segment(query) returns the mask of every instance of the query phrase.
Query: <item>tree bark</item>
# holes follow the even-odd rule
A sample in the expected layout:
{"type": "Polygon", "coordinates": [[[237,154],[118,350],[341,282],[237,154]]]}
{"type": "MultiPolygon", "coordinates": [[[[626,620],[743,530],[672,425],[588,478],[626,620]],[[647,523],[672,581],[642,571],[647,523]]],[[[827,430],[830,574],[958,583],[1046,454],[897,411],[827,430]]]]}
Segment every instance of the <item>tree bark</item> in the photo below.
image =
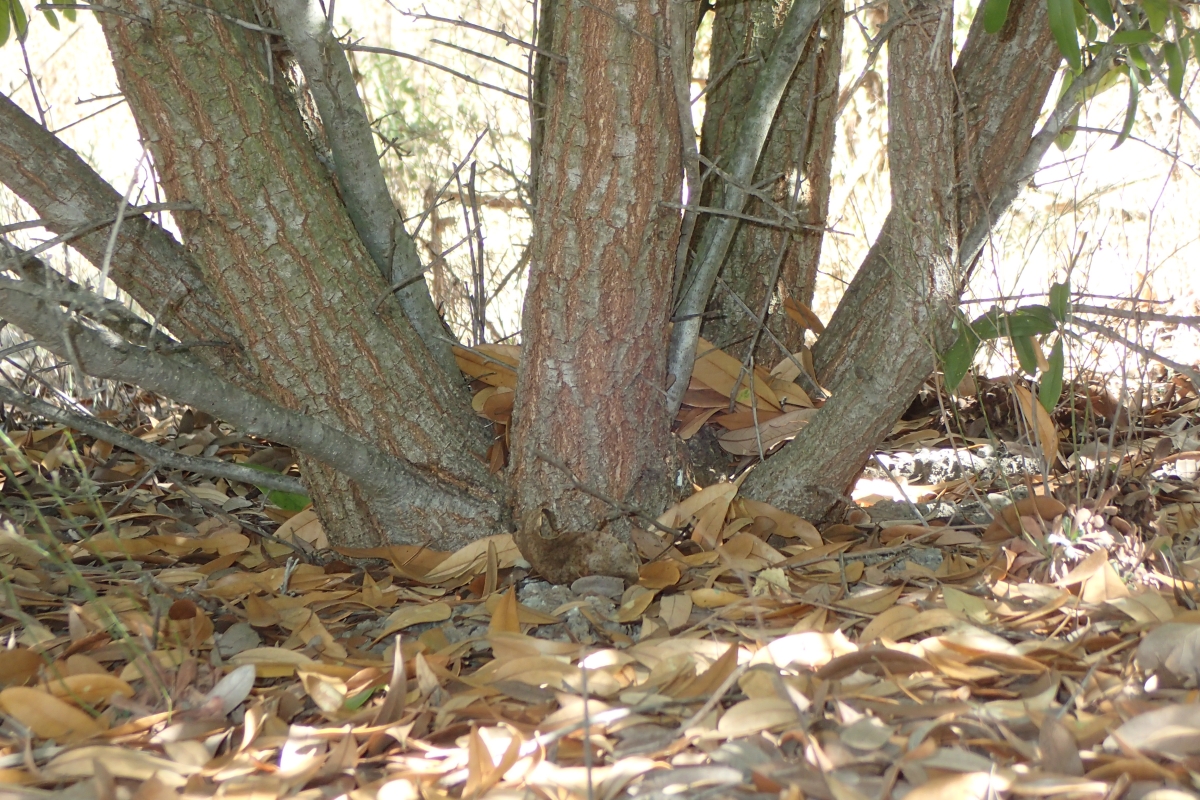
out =
{"type": "Polygon", "coordinates": [[[592,572],[635,576],[637,562],[628,537],[630,522],[622,518],[604,525],[614,509],[575,488],[568,474],[539,457],[540,452],[568,466],[578,480],[618,501],[657,511],[668,501],[673,470],[665,457],[672,449],[662,390],[679,211],[661,204],[677,202],[681,185],[679,122],[666,37],[668,0],[629,3],[550,0],[555,7],[545,10],[538,44],[567,59],[543,63],[539,75],[545,94],[536,105],[545,111],[539,150],[538,199],[529,285],[523,313],[523,350],[514,415],[513,480],[522,552],[550,579],[563,582],[592,572]]]}
{"type": "MultiPolygon", "coordinates": [[[[183,341],[211,343],[195,351],[196,357],[216,372],[246,387],[255,382],[252,365],[245,359],[230,355],[241,350],[241,335],[230,322],[215,295],[210,291],[195,261],[170,233],[140,214],[124,217],[110,258],[110,277],[161,325],[183,341]],[[212,342],[226,342],[228,347],[211,347],[212,342]]],[[[59,236],[86,229],[90,231],[71,239],[69,244],[95,266],[103,263],[111,232],[110,226],[93,227],[101,221],[114,219],[123,198],[72,150],[9,99],[0,94],[0,181],[36,210],[46,228],[59,236]]]]}
{"type": "MultiPolygon", "coordinates": [[[[375,306],[388,288],[353,227],[330,178],[307,138],[288,86],[265,64],[261,37],[214,15],[157,2],[130,2],[119,6],[150,19],[146,25],[112,13],[100,15],[123,92],[152,153],[166,196],[199,209],[175,215],[184,239],[229,318],[244,334],[247,356],[258,370],[261,393],[414,465],[452,489],[475,497],[475,516],[448,515],[442,520],[398,513],[393,503],[381,503],[347,476],[309,459],[301,462],[315,505],[333,541],[357,545],[402,542],[429,543],[451,549],[506,526],[504,491],[484,465],[485,436],[459,385],[439,369],[392,297],[375,306]]],[[[254,18],[250,3],[229,2],[220,9],[238,18],[254,18]]]]}
{"type": "MultiPolygon", "coordinates": [[[[754,335],[758,324],[729,293],[736,293],[757,315],[778,291],[766,324],[791,353],[803,344],[803,331],[784,314],[780,302],[787,297],[811,306],[828,207],[845,13],[840,2],[829,7],[811,34],[804,53],[786,89],[755,172],[754,185],[770,197],[774,207],[752,196],[744,211],[749,216],[780,221],[782,228],[744,220],[740,223],[720,275],[727,288],[717,288],[702,330],[705,339],[740,352],[751,342],[759,344],[755,356],[776,361],[783,356],[775,345],[754,335]],[[791,219],[781,218],[782,209],[791,219]]],[[[723,3],[715,6],[709,88],[702,132],[701,153],[708,163],[723,164],[736,139],[739,125],[781,21],[773,0],[758,0],[746,3],[723,3]]],[[[699,206],[721,206],[724,182],[711,173],[699,197],[699,206]]],[[[698,228],[708,220],[702,215],[698,228]]]]}
{"type": "Polygon", "coordinates": [[[1049,32],[1044,4],[1036,0],[1014,0],[1005,28],[995,36],[983,31],[983,14],[977,14],[952,76],[946,66],[950,54],[939,51],[931,68],[946,73],[923,75],[911,64],[930,57],[920,52],[937,40],[937,30],[920,32],[924,46],[910,38],[930,22],[903,22],[889,40],[889,145],[893,206],[879,236],[813,351],[821,380],[833,390],[833,397],[796,439],[746,479],[745,491],[808,518],[823,518],[845,496],[871,454],[938,363],[965,282],[968,259],[958,259],[948,272],[943,257],[927,250],[933,237],[946,238],[957,248],[962,232],[980,224],[991,197],[1012,188],[1014,172],[1030,144],[1030,136],[1061,58],[1049,32]],[[952,126],[945,126],[944,96],[923,96],[922,85],[934,80],[958,95],[952,126]],[[946,180],[963,182],[957,192],[945,195],[946,180]],[[939,120],[932,130],[921,116],[939,120]]]}

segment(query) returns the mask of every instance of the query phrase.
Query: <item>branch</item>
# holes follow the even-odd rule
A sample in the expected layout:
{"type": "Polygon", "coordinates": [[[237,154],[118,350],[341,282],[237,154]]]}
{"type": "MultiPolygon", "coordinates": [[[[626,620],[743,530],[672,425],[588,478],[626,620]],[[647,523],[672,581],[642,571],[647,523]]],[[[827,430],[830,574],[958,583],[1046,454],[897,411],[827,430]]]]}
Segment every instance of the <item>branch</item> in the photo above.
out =
{"type": "Polygon", "coordinates": [[[1172,360],[1126,338],[1110,328],[1072,315],[1072,323],[1105,337],[1116,343],[1120,344],[1143,357],[1160,363],[1188,377],[1194,385],[1200,387],[1200,372],[1189,366],[1172,360]]]}
{"type": "Polygon", "coordinates": [[[1043,127],[1033,136],[1023,157],[1007,174],[1007,178],[997,189],[986,210],[962,237],[959,254],[960,275],[973,262],[983,247],[994,225],[1037,172],[1045,154],[1084,100],[1086,90],[1097,84],[1110,69],[1113,63],[1114,47],[1106,46],[1083,71],[1060,98],[1043,127]]]}
{"type": "MultiPolygon", "coordinates": [[[[71,246],[96,266],[103,262],[108,237],[98,230],[111,221],[123,197],[60,139],[47,131],[12,101],[0,93],[0,182],[35,209],[46,228],[58,235],[70,235],[71,246]]],[[[146,217],[125,218],[112,259],[110,277],[143,308],[151,309],[176,300],[185,300],[172,308],[173,316],[161,323],[183,339],[238,342],[241,338],[215,295],[208,289],[197,263],[170,233],[146,217]]],[[[246,362],[224,369],[215,357],[206,363],[223,374],[234,374],[239,367],[249,376],[254,369],[246,362]]]]}
{"type": "Polygon", "coordinates": [[[1179,316],[1139,310],[1128,310],[1088,305],[1072,304],[1070,310],[1074,313],[1081,313],[1133,320],[1138,322],[1149,321],[1183,325],[1194,328],[1200,329],[1200,316],[1179,316]]]}
{"type": "MultiPolygon", "coordinates": [[[[743,187],[749,186],[781,98],[801,56],[807,39],[823,10],[822,0],[796,0],[779,31],[769,57],[760,74],[731,154],[728,169],[733,181],[725,186],[721,207],[726,211],[741,215],[748,195],[743,187]]],[[[668,356],[668,416],[673,417],[678,412],[695,363],[697,343],[702,321],[701,317],[739,222],[738,218],[722,215],[710,220],[705,226],[690,273],[686,278],[673,316],[678,319],[672,330],[668,356]]]]}
{"type": "Polygon", "coordinates": [[[374,53],[407,59],[445,72],[465,81],[509,96],[527,103],[530,98],[508,89],[481,81],[466,74],[425,58],[401,51],[381,47],[355,44],[353,45],[344,45],[343,49],[350,51],[374,53]]]}
{"type": "Polygon", "coordinates": [[[40,345],[62,358],[71,360],[88,375],[134,384],[213,414],[242,430],[295,448],[349,476],[370,493],[383,499],[396,498],[396,504],[427,502],[443,507],[447,489],[441,482],[407,462],[387,454],[312,417],[282,407],[254,395],[212,373],[178,359],[135,346],[112,335],[83,326],[77,321],[39,298],[32,301],[11,280],[0,278],[0,314],[38,341],[40,345]]]}
{"type": "Polygon", "coordinates": [[[296,478],[212,459],[200,458],[177,453],[152,444],[91,418],[52,405],[18,391],[0,385],[0,400],[19,407],[53,422],[63,425],[141,456],[153,464],[194,473],[262,487],[273,490],[301,494],[307,493],[304,484],[296,478]]]}
{"type": "Polygon", "coordinates": [[[359,236],[386,281],[402,286],[395,292],[404,314],[446,375],[459,375],[451,350],[438,338],[445,332],[423,277],[424,272],[414,241],[405,230],[388,189],[375,146],[371,127],[342,47],[333,36],[325,16],[312,0],[271,0],[286,41],[303,72],[315,100],[332,153],[335,170],[348,213],[359,236]]]}

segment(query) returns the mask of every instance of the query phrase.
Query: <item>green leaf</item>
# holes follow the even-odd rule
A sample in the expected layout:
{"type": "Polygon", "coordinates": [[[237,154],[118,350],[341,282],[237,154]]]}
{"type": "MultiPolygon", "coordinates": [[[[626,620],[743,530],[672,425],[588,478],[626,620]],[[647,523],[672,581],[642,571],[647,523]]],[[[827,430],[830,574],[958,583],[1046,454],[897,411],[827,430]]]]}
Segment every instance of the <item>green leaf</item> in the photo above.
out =
{"type": "Polygon", "coordinates": [[[13,21],[13,30],[15,31],[18,41],[24,41],[28,32],[28,19],[22,6],[19,0],[9,0],[13,21]]]}
{"type": "Polygon", "coordinates": [[[984,9],[984,26],[987,33],[995,34],[1000,31],[1003,27],[1007,17],[1010,5],[1010,0],[987,0],[984,9]]]}
{"type": "Polygon", "coordinates": [[[944,382],[948,390],[952,392],[956,389],[971,367],[980,343],[979,337],[966,325],[964,320],[960,317],[955,320],[955,327],[958,331],[958,336],[955,341],[942,357],[944,382]]]}
{"type": "Polygon", "coordinates": [[[1057,321],[1062,322],[1066,322],[1070,308],[1069,297],[1070,299],[1070,287],[1069,278],[1061,283],[1056,283],[1052,285],[1049,291],[1049,306],[1052,314],[1057,321]]]}
{"type": "MultiPolygon", "coordinates": [[[[74,23],[76,20],[76,9],[72,8],[67,8],[60,11],[65,18],[70,22],[74,23]]],[[[66,5],[75,2],[75,0],[51,0],[56,5],[66,5]]]]}
{"type": "Polygon", "coordinates": [[[0,0],[0,46],[3,46],[9,37],[11,20],[8,0],[0,0]]]}
{"type": "Polygon", "coordinates": [[[1048,18],[1050,28],[1056,42],[1072,71],[1077,74],[1082,70],[1081,56],[1074,12],[1075,0],[1047,0],[1048,18]]]}
{"type": "Polygon", "coordinates": [[[56,30],[60,30],[60,25],[54,10],[46,9],[42,11],[49,24],[56,30]]]}
{"type": "Polygon", "coordinates": [[[268,500],[273,504],[282,510],[296,512],[302,511],[308,507],[312,502],[310,497],[303,494],[271,490],[265,493],[268,500]]]}
{"type": "Polygon", "coordinates": [[[1138,30],[1129,30],[1119,31],[1113,34],[1108,41],[1115,45],[1137,45],[1150,43],[1157,38],[1154,33],[1148,30],[1140,29],[1138,30]]]}
{"type": "Polygon", "coordinates": [[[1112,149],[1116,149],[1127,140],[1132,130],[1135,121],[1138,102],[1138,78],[1135,70],[1131,69],[1128,72],[1130,91],[1125,119],[1123,123],[1122,128],[1112,149]]]}
{"type": "Polygon", "coordinates": [[[1069,148],[1073,141],[1077,132],[1076,128],[1078,125],[1081,111],[1081,107],[1077,107],[1073,112],[1067,121],[1062,130],[1055,139],[1055,146],[1061,151],[1065,151],[1069,148]]]}
{"type": "Polygon", "coordinates": [[[1097,19],[1110,29],[1115,29],[1116,27],[1112,9],[1109,0],[1085,0],[1088,8],[1097,19]]]}
{"type": "Polygon", "coordinates": [[[1056,406],[1061,395],[1063,386],[1064,358],[1063,341],[1060,337],[1054,344],[1048,360],[1048,367],[1041,377],[1039,392],[1039,401],[1048,413],[1052,412],[1056,406]]]}
{"type": "Polygon", "coordinates": [[[1018,308],[1008,315],[1006,322],[1008,335],[1018,337],[1044,335],[1054,332],[1057,328],[1056,322],[1048,306],[1040,305],[1031,305],[1018,308]]]}
{"type": "Polygon", "coordinates": [[[1157,33],[1162,33],[1169,13],[1169,4],[1168,0],[1141,0],[1141,6],[1147,17],[1151,30],[1157,33]]]}
{"type": "Polygon", "coordinates": [[[1177,98],[1181,95],[1185,69],[1184,61],[1179,46],[1172,42],[1167,42],[1162,49],[1162,54],[1167,64],[1168,69],[1167,80],[1167,87],[1170,93],[1177,98]]]}
{"type": "Polygon", "coordinates": [[[1010,340],[1017,357],[1020,366],[1023,372],[1032,375],[1036,373],[1038,362],[1036,351],[1037,346],[1032,336],[1013,336],[1010,340]]]}

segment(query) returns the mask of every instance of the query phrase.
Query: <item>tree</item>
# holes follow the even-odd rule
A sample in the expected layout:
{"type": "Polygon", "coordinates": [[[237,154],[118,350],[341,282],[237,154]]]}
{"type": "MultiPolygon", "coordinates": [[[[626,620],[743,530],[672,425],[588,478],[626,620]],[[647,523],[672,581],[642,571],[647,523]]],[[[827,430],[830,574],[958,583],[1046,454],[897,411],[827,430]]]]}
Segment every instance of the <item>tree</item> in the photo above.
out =
{"type": "MultiPolygon", "coordinates": [[[[387,192],[368,121],[343,50],[322,13],[309,0],[271,0],[269,18],[259,18],[249,0],[222,0],[207,10],[162,0],[116,0],[97,10],[117,73],[183,242],[126,203],[87,163],[7,98],[0,98],[0,180],[36,210],[44,223],[154,316],[143,321],[53,271],[34,253],[6,245],[0,314],[49,350],[92,375],[140,385],[298,450],[304,482],[331,540],[348,547],[408,542],[446,549],[511,529],[528,560],[554,581],[596,572],[632,577],[638,564],[630,539],[636,521],[611,507],[659,512],[682,484],[681,457],[669,430],[693,367],[699,332],[760,346],[764,334],[795,350],[802,340],[781,322],[780,297],[810,301],[826,206],[844,20],[841,5],[808,0],[719,4],[714,11],[713,86],[697,150],[687,91],[702,6],[674,0],[630,4],[545,0],[538,25],[533,125],[535,222],[509,471],[497,476],[488,470],[489,429],[476,416],[424,279],[416,249],[387,192]],[[679,209],[683,187],[699,201],[679,209]]],[[[961,53],[953,52],[949,0],[894,0],[876,45],[887,41],[892,211],[813,354],[819,379],[833,394],[807,429],[748,477],[744,492],[813,519],[830,512],[945,351],[965,279],[992,225],[1026,182],[1087,92],[1113,68],[1116,44],[1098,45],[1081,61],[1074,15],[1064,29],[1060,0],[1018,0],[977,14],[961,53]],[[1070,85],[1037,135],[1035,127],[1068,40],[1075,43],[1070,85]]],[[[1083,34],[1092,42],[1099,28],[1079,9],[1083,34]]]]}

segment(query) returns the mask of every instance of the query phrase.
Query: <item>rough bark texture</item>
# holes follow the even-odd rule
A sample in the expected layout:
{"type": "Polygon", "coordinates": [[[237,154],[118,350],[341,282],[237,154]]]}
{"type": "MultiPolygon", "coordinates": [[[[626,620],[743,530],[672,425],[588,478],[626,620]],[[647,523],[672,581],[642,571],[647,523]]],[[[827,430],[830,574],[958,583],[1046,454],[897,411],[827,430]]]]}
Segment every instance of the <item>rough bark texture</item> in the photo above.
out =
{"type": "MultiPolygon", "coordinates": [[[[246,386],[253,382],[252,364],[236,356],[240,348],[240,335],[226,318],[217,298],[207,287],[197,264],[173,236],[148,218],[137,216],[123,219],[110,262],[110,278],[181,341],[229,342],[229,348],[197,347],[194,355],[215,371],[246,386]]],[[[9,99],[0,94],[0,181],[33,207],[49,230],[60,236],[116,216],[122,197],[72,150],[9,99]]],[[[93,264],[102,265],[112,229],[106,226],[73,239],[70,245],[93,264]]]]}
{"type": "Polygon", "coordinates": [[[566,580],[589,571],[630,575],[637,568],[628,541],[628,519],[602,525],[614,509],[574,488],[566,474],[538,457],[539,451],[568,465],[578,479],[616,499],[651,509],[661,508],[668,498],[671,477],[669,424],[661,392],[679,212],[659,203],[677,201],[680,192],[679,127],[667,48],[655,45],[665,40],[667,0],[632,4],[553,0],[552,29],[540,31],[540,45],[568,58],[545,67],[545,118],[539,153],[538,200],[530,278],[523,314],[524,347],[514,418],[514,483],[523,552],[553,580],[566,580]],[[565,563],[551,563],[550,555],[568,548],[576,554],[565,563]]]}
{"type": "MultiPolygon", "coordinates": [[[[482,462],[486,442],[459,386],[432,364],[430,356],[392,298],[374,311],[387,286],[348,219],[332,181],[305,136],[296,107],[280,77],[270,82],[260,37],[210,14],[160,2],[125,2],[120,7],[149,19],[146,25],[112,14],[100,15],[121,84],[142,135],[152,151],[164,191],[170,199],[192,203],[200,210],[176,214],[183,237],[229,318],[244,335],[247,356],[257,368],[262,393],[408,461],[453,492],[474,499],[459,512],[436,515],[395,513],[405,498],[377,498],[311,458],[302,463],[314,501],[332,539],[344,544],[366,545],[387,542],[434,542],[450,549],[504,526],[503,493],[482,462]]],[[[239,18],[254,18],[251,4],[230,2],[220,9],[239,18]]]]}
{"type": "MultiPolygon", "coordinates": [[[[889,137],[893,206],[880,234],[814,350],[820,376],[834,396],[800,436],[749,477],[744,488],[749,494],[810,518],[823,518],[858,477],[869,455],[909,403],[936,364],[966,277],[960,267],[945,275],[944,263],[925,250],[932,238],[952,235],[954,245],[963,229],[975,224],[993,187],[1003,185],[1029,145],[1030,137],[1060,59],[1046,23],[1045,4],[1034,0],[1014,0],[1005,29],[998,36],[984,33],[982,15],[977,15],[953,74],[920,75],[925,68],[944,71],[948,53],[937,53],[937,64],[928,64],[928,47],[938,40],[928,21],[905,23],[889,40],[889,137]],[[940,121],[933,131],[919,117],[944,117],[940,94],[926,95],[934,79],[957,95],[953,130],[940,121]],[[933,191],[956,172],[962,184],[955,196],[933,191]],[[937,133],[936,143],[924,138],[937,133]],[[898,98],[897,91],[914,93],[898,98]]],[[[904,13],[894,5],[891,14],[904,13]]]]}
{"type": "MultiPolygon", "coordinates": [[[[770,197],[776,208],[752,197],[744,212],[761,219],[779,220],[781,208],[794,215],[794,231],[748,221],[741,222],[720,275],[729,289],[717,288],[702,335],[722,346],[749,341],[758,325],[728,293],[734,292],[758,315],[777,288],[779,301],[786,297],[811,305],[828,207],[844,23],[842,3],[833,3],[823,15],[785,92],[755,173],[754,185],[770,197]]],[[[769,0],[718,4],[714,10],[710,82],[702,134],[701,153],[707,161],[719,165],[736,140],[739,122],[788,5],[769,0]]],[[[792,353],[803,343],[802,331],[785,316],[777,301],[766,323],[792,353]]],[[[711,173],[698,201],[701,206],[720,206],[724,181],[711,173]]],[[[775,361],[782,357],[774,343],[760,341],[759,355],[775,361]]]]}

